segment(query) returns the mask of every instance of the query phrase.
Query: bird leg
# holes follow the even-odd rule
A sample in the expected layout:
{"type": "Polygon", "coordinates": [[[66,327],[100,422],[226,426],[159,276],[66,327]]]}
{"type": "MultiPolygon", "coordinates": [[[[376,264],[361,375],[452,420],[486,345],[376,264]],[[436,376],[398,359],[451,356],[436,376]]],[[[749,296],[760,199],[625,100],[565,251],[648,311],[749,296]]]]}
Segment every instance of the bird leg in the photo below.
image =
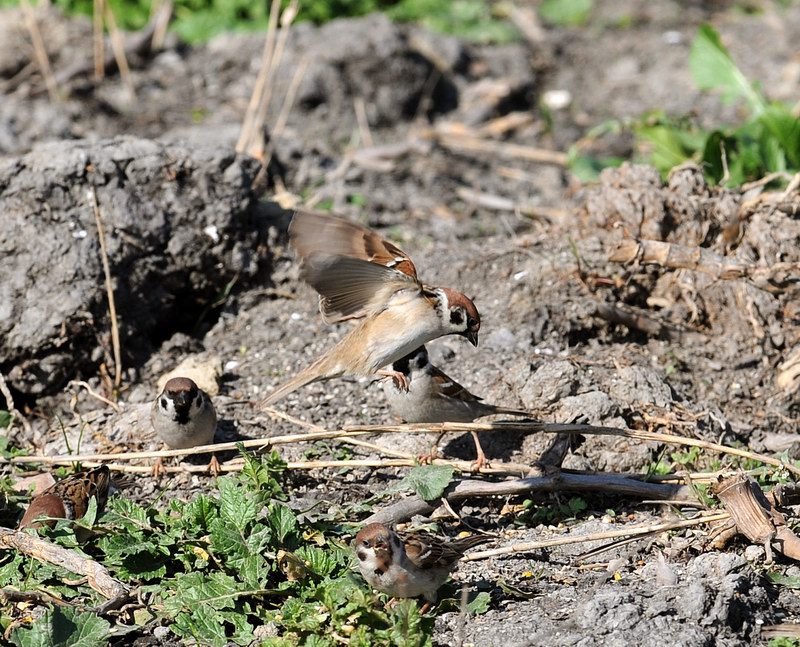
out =
{"type": "Polygon", "coordinates": [[[482,468],[491,466],[482,448],[478,435],[475,431],[470,431],[475,444],[476,452],[476,460],[471,465],[471,469],[476,472],[480,471],[482,468]]]}
{"type": "Polygon", "coordinates": [[[408,393],[410,387],[408,379],[402,372],[386,369],[380,369],[376,374],[393,380],[397,388],[408,393]]]}
{"type": "Polygon", "coordinates": [[[444,432],[438,435],[430,450],[427,454],[420,454],[416,456],[417,462],[423,465],[432,464],[433,460],[441,457],[438,446],[444,436],[444,432]]]}
{"type": "Polygon", "coordinates": [[[215,477],[219,476],[222,472],[220,464],[215,454],[212,454],[211,460],[209,462],[207,467],[210,474],[215,477]]]}
{"type": "Polygon", "coordinates": [[[153,463],[151,469],[151,474],[153,478],[158,479],[166,472],[166,470],[161,457],[158,457],[153,463]]]}

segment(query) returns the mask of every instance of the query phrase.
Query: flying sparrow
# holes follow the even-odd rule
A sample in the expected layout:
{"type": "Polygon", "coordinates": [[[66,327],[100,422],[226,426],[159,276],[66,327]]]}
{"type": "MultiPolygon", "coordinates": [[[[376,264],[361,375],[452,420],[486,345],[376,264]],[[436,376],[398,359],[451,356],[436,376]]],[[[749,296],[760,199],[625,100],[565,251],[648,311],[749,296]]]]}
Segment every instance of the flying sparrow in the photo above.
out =
{"type": "Polygon", "coordinates": [[[406,254],[371,230],[338,218],[309,212],[296,212],[289,228],[291,242],[302,262],[303,277],[320,295],[320,311],[326,324],[352,319],[361,320],[352,331],[320,358],[273,392],[262,402],[262,406],[269,406],[304,385],[345,375],[366,376],[376,374],[391,377],[402,388],[406,387],[405,376],[396,371],[383,369],[424,343],[444,335],[458,334],[477,346],[480,317],[474,303],[463,294],[452,289],[426,286],[417,277],[415,266],[406,254]]]}
{"type": "Polygon", "coordinates": [[[430,603],[436,602],[436,591],[442,586],[465,552],[469,548],[491,541],[490,537],[478,535],[447,541],[443,541],[425,532],[397,533],[382,523],[373,523],[364,527],[357,535],[355,541],[355,550],[361,574],[370,586],[395,598],[406,598],[422,596],[430,603]]]}
{"type": "MultiPolygon", "coordinates": [[[[408,390],[398,388],[391,380],[385,380],[383,388],[391,410],[406,422],[411,423],[470,422],[478,418],[490,415],[532,416],[530,412],[497,406],[483,402],[481,398],[473,394],[431,363],[425,346],[421,346],[393,364],[393,369],[403,374],[408,385],[408,390]]],[[[479,440],[477,432],[471,432],[475,443],[477,455],[475,465],[478,470],[487,464],[487,460],[479,440]]],[[[444,434],[440,434],[429,457],[435,457],[436,447],[444,434]]]]}
{"type": "MultiPolygon", "coordinates": [[[[212,443],[217,423],[216,411],[210,398],[193,380],[183,377],[174,377],[166,382],[162,392],[153,403],[151,410],[151,424],[158,437],[172,449],[184,449],[212,443]]],[[[208,468],[213,472],[219,472],[219,463],[213,455],[208,468]]],[[[158,474],[160,459],[154,467],[154,471],[158,474]]]]}
{"type": "Polygon", "coordinates": [[[75,520],[85,516],[91,497],[96,497],[98,513],[103,512],[113,483],[108,466],[101,466],[96,468],[79,472],[59,481],[34,497],[19,525],[19,529],[49,527],[54,527],[57,519],[75,520]]]}

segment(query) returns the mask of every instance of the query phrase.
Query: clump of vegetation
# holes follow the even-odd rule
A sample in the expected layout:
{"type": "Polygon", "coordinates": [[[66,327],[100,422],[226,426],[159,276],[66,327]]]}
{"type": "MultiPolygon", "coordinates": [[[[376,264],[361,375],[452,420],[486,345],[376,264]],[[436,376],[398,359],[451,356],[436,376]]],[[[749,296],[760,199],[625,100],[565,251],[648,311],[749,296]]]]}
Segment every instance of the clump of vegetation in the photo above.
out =
{"type": "MultiPolygon", "coordinates": [[[[665,175],[674,167],[689,160],[701,164],[709,183],[736,186],[771,174],[790,175],[800,171],[800,120],[795,109],[781,102],[768,100],[756,85],[746,79],[722,43],[717,32],[711,26],[701,26],[693,42],[688,63],[694,81],[699,89],[720,92],[723,102],[743,101],[748,116],[743,123],[731,126],[722,125],[709,130],[700,126],[696,119],[688,116],[675,117],[658,110],[628,123],[615,121],[602,124],[590,137],[627,128],[633,132],[644,161],[652,164],[665,175]]],[[[605,166],[619,165],[620,159],[594,160],[578,154],[576,147],[571,156],[573,170],[585,179],[605,166]]]]}
{"type": "Polygon", "coordinates": [[[352,554],[342,528],[325,522],[305,523],[285,504],[280,480],[284,465],[276,454],[259,460],[247,455],[242,473],[217,479],[218,495],[199,494],[189,502],[172,499],[164,509],[141,506],[122,496],[111,498],[107,512],[94,526],[96,537],[79,547],[69,522],[60,522],[48,533],[53,541],[74,550],[81,550],[107,568],[113,576],[132,589],[132,601],[113,623],[88,609],[106,602],[87,585],[70,582],[74,576],[53,566],[10,551],[0,553],[0,577],[6,586],[25,591],[38,590],[69,602],[71,606],[54,606],[33,623],[28,611],[12,605],[3,606],[0,622],[14,645],[101,645],[124,634],[164,625],[179,639],[205,645],[248,644],[257,639],[264,646],[305,645],[317,647],[347,643],[351,645],[430,645],[434,618],[420,613],[417,600],[405,600],[387,610],[385,596],[374,594],[351,567],[352,554]]]}

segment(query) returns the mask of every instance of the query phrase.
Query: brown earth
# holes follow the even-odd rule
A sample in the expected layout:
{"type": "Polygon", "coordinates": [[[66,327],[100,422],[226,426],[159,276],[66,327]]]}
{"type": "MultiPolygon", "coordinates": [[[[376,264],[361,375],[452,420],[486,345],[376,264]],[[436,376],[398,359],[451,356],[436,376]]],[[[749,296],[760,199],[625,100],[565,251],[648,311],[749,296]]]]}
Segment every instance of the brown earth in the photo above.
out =
{"type": "MultiPolygon", "coordinates": [[[[62,75],[68,98],[53,104],[19,44],[27,41],[19,12],[5,11],[0,22],[0,208],[9,215],[0,226],[3,282],[0,286],[0,366],[19,404],[33,413],[31,433],[16,431],[15,443],[53,454],[65,450],[58,419],[71,420],[70,395],[92,433],[83,435],[82,450],[157,448],[145,418],[158,378],[188,354],[221,363],[220,438],[256,438],[296,432],[297,426],[255,412],[247,405],[311,361],[348,330],[321,324],[313,291],[298,280],[298,268],[286,249],[287,206],[302,199],[374,227],[409,252],[426,282],[456,287],[474,298],[483,318],[479,348],[450,337],[429,344],[434,363],[489,402],[531,410],[546,421],[587,423],[673,433],[768,452],[790,447],[798,430],[793,355],[798,349],[797,275],[774,272],[775,264],[800,262],[798,197],[707,187],[696,167],[683,167],[664,182],[646,165],[607,170],[596,185],[583,186],[559,163],[541,164],[504,152],[464,149],[464,132],[483,134],[503,116],[524,115],[495,140],[537,149],[564,150],[597,122],[659,108],[675,114],[695,112],[707,123],[736,118],[736,109],[694,89],[686,63],[691,38],[700,22],[712,21],[748,78],[758,79],[771,98],[796,101],[800,8],[766,5],[760,13],[745,14],[716,2],[598,3],[592,23],[583,29],[548,29],[538,42],[479,47],[375,17],[293,28],[273,92],[272,124],[301,61],[309,62],[284,128],[273,134],[276,161],[266,191],[251,159],[232,154],[257,68],[264,36],[231,34],[194,48],[168,40],[163,52],[132,62],[136,101],[130,104],[116,75],[95,87],[88,74],[62,75]],[[125,388],[119,416],[67,381],[84,378],[99,392],[108,384],[99,367],[111,365],[109,326],[93,213],[82,197],[94,185],[108,229],[112,275],[119,295],[125,388]],[[633,237],[708,250],[695,269],[609,260],[624,239],[633,237]],[[363,101],[374,145],[404,144],[374,157],[347,157],[365,146],[353,106],[363,101]],[[540,103],[551,90],[569,91],[569,105],[543,120],[540,103]],[[720,272],[722,262],[746,268],[744,279],[720,272]],[[636,326],[619,323],[620,312],[641,316],[636,326]]],[[[694,530],[643,540],[601,554],[602,568],[580,569],[574,556],[593,546],[583,545],[463,564],[458,577],[493,596],[492,609],[467,623],[465,641],[476,645],[761,644],[760,626],[797,620],[800,606],[792,591],[769,584],[757,553],[737,543],[728,552],[697,554],[694,530]],[[657,557],[661,550],[676,578],[665,584],[657,557]],[[503,592],[499,578],[530,595],[503,592]]],[[[673,508],[586,491],[578,521],[558,513],[549,525],[503,508],[522,499],[469,501],[457,510],[468,525],[504,534],[506,542],[539,540],[568,530],[584,533],[679,516],[673,508]]],[[[338,379],[298,390],[278,408],[323,427],[393,421],[377,385],[338,379]]],[[[335,509],[406,472],[392,469],[316,470],[294,477],[292,495],[299,501],[323,500],[335,509]]],[[[664,454],[663,445],[593,435],[563,466],[612,473],[643,473],[664,454]]],[[[51,12],[40,17],[57,76],[85,59],[92,25],[51,12]]],[[[542,435],[484,435],[490,459],[533,465],[548,442],[542,435]]],[[[427,450],[429,437],[395,434],[371,439],[411,454],[427,450]]],[[[183,474],[170,483],[178,497],[211,485],[206,476],[183,474]]],[[[459,616],[450,612],[437,618],[437,642],[454,645],[459,616]]],[[[447,457],[473,459],[471,440],[466,436],[448,439],[442,450],[447,457]]],[[[605,154],[630,153],[631,141],[622,135],[595,145],[605,154]]],[[[151,497],[158,484],[144,478],[132,496],[151,497]]],[[[540,495],[535,503],[555,507],[572,496],[540,495]]],[[[301,459],[308,445],[281,448],[287,460],[301,459]]],[[[701,470],[722,456],[701,456],[685,468],[701,470]]],[[[313,450],[321,458],[333,457],[339,448],[329,442],[313,450]]],[[[778,569],[792,575],[798,567],[783,563],[778,569]]]]}

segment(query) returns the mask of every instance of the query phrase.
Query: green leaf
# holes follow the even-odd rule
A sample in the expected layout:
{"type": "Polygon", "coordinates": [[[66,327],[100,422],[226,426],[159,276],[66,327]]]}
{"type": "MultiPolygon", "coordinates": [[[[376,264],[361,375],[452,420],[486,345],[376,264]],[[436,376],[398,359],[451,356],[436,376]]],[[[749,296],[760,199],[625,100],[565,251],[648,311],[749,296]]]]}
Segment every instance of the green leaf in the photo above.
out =
{"type": "Polygon", "coordinates": [[[767,573],[767,577],[772,583],[792,589],[800,589],[800,577],[796,576],[787,576],[775,571],[771,571],[767,573]]]}
{"type": "Polygon", "coordinates": [[[10,412],[6,410],[0,410],[0,428],[6,428],[10,426],[12,420],[12,416],[10,412]]]}
{"type": "Polygon", "coordinates": [[[391,618],[394,623],[390,631],[391,644],[397,647],[417,647],[422,644],[425,639],[430,640],[430,636],[425,636],[422,630],[422,622],[417,601],[413,599],[402,599],[391,611],[391,618]]]}
{"type": "Polygon", "coordinates": [[[337,559],[328,551],[315,546],[306,545],[308,546],[301,546],[296,552],[296,556],[304,561],[311,571],[320,576],[324,577],[331,574],[337,565],[337,559]]]}
{"type": "Polygon", "coordinates": [[[401,482],[402,485],[413,490],[422,498],[427,501],[433,500],[441,497],[447,487],[451,483],[455,470],[452,466],[446,465],[423,465],[412,468],[408,474],[401,482]]]}
{"type": "Polygon", "coordinates": [[[479,592],[473,599],[468,602],[467,607],[468,613],[479,615],[485,613],[489,610],[491,602],[491,598],[488,592],[479,592]]]}
{"type": "Polygon", "coordinates": [[[689,66],[694,80],[698,87],[705,90],[718,89],[723,92],[723,101],[730,102],[738,98],[744,98],[755,116],[761,115],[766,106],[764,99],[747,80],[735,64],[727,50],[721,42],[719,35],[710,25],[704,25],[699,28],[692,45],[689,60],[689,66]]]}
{"type": "Polygon", "coordinates": [[[55,607],[54,609],[46,611],[43,617],[38,620],[29,628],[20,627],[14,630],[10,638],[11,642],[18,647],[96,647],[107,644],[109,637],[110,625],[107,621],[93,613],[86,612],[82,613],[69,607],[55,607]]]}
{"type": "Polygon", "coordinates": [[[800,120],[796,117],[784,106],[780,104],[770,104],[760,118],[761,122],[777,141],[794,169],[800,167],[800,120]]]}
{"type": "Polygon", "coordinates": [[[554,25],[565,26],[577,26],[584,25],[590,16],[593,4],[593,0],[546,0],[540,5],[539,12],[542,18],[547,22],[554,25]]]}
{"type": "Polygon", "coordinates": [[[269,511],[268,519],[270,524],[282,545],[286,543],[286,537],[297,535],[297,520],[294,512],[286,506],[277,504],[269,511]]]}

